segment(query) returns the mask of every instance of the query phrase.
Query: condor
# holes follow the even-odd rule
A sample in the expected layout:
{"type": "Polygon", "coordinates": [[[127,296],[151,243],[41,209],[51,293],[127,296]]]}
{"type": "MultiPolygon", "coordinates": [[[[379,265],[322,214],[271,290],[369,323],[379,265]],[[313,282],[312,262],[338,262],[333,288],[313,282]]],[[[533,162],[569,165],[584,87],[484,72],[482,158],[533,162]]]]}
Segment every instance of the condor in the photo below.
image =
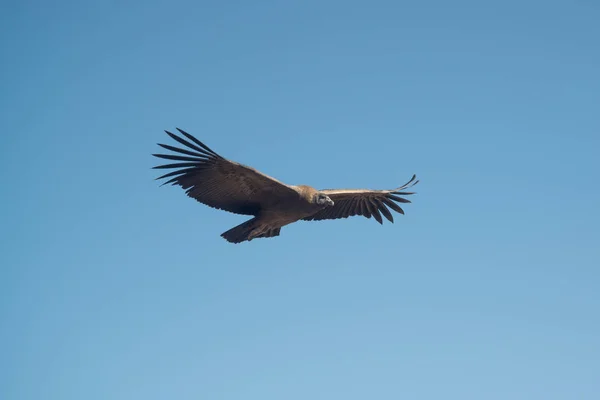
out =
{"type": "Polygon", "coordinates": [[[415,175],[404,185],[395,189],[387,190],[353,189],[334,189],[318,190],[306,185],[288,185],[253,168],[227,159],[221,156],[190,134],[180,129],[176,128],[184,138],[165,130],[169,136],[185,148],[176,147],[165,144],[158,145],[177,154],[153,154],[153,156],[178,162],[152,167],[158,169],[175,169],[155,179],[171,178],[163,184],[179,185],[185,190],[187,195],[208,206],[233,213],[254,216],[251,219],[221,234],[223,238],[232,243],[239,243],[253,239],[279,236],[282,227],[300,220],[312,221],[345,218],[358,215],[374,219],[382,225],[382,215],[391,222],[395,222],[389,209],[404,215],[403,209],[397,203],[411,203],[407,199],[400,197],[414,194],[405,190],[417,184],[415,175]]]}

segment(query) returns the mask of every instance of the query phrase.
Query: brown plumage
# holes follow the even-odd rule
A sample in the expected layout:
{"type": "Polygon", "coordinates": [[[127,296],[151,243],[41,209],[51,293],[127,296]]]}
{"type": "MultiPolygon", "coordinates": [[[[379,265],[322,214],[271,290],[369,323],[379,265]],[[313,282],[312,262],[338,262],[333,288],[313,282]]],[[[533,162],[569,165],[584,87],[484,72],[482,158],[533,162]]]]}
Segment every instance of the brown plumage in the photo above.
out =
{"type": "Polygon", "coordinates": [[[358,215],[368,218],[372,217],[382,225],[382,215],[391,222],[394,222],[391,210],[404,215],[403,209],[397,203],[411,203],[407,199],[400,197],[415,194],[404,190],[418,183],[415,175],[403,186],[390,190],[352,189],[334,189],[318,190],[306,185],[287,185],[250,167],[227,159],[218,154],[187,132],[177,129],[185,139],[170,132],[165,132],[186,149],[163,144],[158,145],[177,154],[153,154],[154,156],[177,162],[153,167],[157,169],[176,169],[155,179],[171,178],[162,184],[180,185],[185,191],[187,195],[208,206],[238,214],[254,216],[253,218],[221,234],[223,238],[232,243],[238,243],[258,238],[265,238],[279,236],[281,227],[300,220],[311,221],[345,218],[358,215]]]}

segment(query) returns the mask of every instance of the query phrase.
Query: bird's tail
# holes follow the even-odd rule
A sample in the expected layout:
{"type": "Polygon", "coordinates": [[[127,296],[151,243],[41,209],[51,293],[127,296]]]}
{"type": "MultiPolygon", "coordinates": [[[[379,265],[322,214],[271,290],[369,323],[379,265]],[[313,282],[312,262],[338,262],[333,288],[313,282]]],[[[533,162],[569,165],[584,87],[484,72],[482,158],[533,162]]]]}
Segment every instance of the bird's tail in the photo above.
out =
{"type": "Polygon", "coordinates": [[[265,238],[277,236],[280,234],[280,228],[269,229],[265,230],[261,228],[260,222],[258,222],[257,218],[253,218],[221,234],[221,236],[229,242],[234,243],[240,243],[244,241],[249,241],[255,238],[265,238]]]}
{"type": "Polygon", "coordinates": [[[253,218],[241,224],[240,224],[221,234],[222,237],[229,242],[234,243],[240,243],[244,241],[249,240],[250,235],[256,226],[257,218],[253,218]]]}

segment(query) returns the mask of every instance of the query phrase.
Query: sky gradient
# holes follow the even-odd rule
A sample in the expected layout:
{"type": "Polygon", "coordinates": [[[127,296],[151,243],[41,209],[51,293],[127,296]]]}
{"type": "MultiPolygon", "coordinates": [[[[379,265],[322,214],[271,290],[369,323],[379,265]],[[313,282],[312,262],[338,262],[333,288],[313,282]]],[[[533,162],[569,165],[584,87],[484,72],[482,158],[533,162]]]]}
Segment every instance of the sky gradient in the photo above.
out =
{"type": "Polygon", "coordinates": [[[141,2],[14,2],[3,6],[0,41],[3,57],[0,78],[0,172],[2,179],[0,221],[0,398],[8,400],[185,399],[303,400],[308,399],[543,400],[600,398],[600,55],[600,5],[593,1],[375,1],[149,1],[141,2]],[[279,237],[232,246],[218,235],[247,218],[208,208],[186,197],[182,189],[155,182],[157,142],[173,144],[162,129],[184,128],[223,156],[254,167],[289,184],[308,184],[317,188],[394,188],[418,174],[417,193],[394,225],[361,218],[320,222],[301,222],[283,228],[279,237]]]}

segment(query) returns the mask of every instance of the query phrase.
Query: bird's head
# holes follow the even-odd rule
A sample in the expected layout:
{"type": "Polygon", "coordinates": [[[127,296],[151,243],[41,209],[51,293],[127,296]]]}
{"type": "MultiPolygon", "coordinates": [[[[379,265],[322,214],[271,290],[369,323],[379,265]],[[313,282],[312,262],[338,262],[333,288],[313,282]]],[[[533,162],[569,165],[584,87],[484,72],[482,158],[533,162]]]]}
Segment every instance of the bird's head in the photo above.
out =
{"type": "Polygon", "coordinates": [[[314,202],[319,205],[324,207],[328,206],[332,206],[335,204],[334,203],[328,196],[323,193],[316,193],[314,197],[314,202]]]}

